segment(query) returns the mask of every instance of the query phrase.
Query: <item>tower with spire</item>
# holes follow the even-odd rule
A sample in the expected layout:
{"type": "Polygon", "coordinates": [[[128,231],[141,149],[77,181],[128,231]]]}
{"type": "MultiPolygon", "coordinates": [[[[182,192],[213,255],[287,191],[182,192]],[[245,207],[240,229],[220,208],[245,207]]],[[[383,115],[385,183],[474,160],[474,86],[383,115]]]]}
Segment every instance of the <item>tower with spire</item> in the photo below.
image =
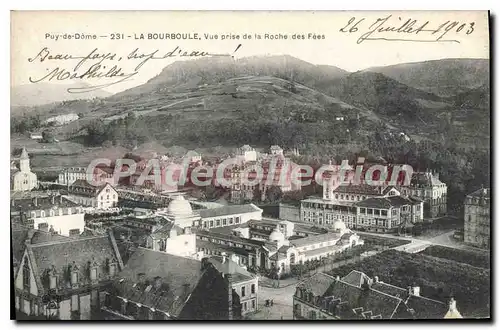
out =
{"type": "Polygon", "coordinates": [[[37,177],[35,173],[31,172],[30,163],[30,159],[27,151],[25,147],[23,147],[21,154],[18,160],[18,167],[11,168],[11,190],[16,191],[28,191],[36,188],[38,184],[37,177]]]}

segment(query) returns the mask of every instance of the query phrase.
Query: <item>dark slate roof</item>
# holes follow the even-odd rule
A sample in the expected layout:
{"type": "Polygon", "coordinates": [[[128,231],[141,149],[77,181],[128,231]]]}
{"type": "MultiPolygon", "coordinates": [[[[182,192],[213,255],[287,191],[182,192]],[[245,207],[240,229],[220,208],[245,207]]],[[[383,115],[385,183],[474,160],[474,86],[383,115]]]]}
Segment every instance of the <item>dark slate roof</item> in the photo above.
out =
{"type": "Polygon", "coordinates": [[[334,302],[340,306],[336,315],[341,318],[348,319],[370,319],[374,318],[391,319],[442,319],[446,313],[448,308],[444,303],[421,296],[408,295],[407,290],[381,282],[374,283],[368,286],[362,284],[372,282],[367,275],[358,271],[353,271],[340,280],[336,280],[332,277],[325,274],[320,273],[300,283],[297,287],[303,288],[329,302],[334,302]]]}
{"type": "Polygon", "coordinates": [[[349,273],[349,274],[342,278],[342,281],[357,287],[361,287],[361,286],[365,281],[369,280],[369,277],[365,274],[361,272],[354,270],[349,273]]]}
{"type": "Polygon", "coordinates": [[[87,180],[77,179],[68,189],[68,193],[75,195],[78,195],[90,197],[94,197],[99,194],[102,190],[109,186],[110,188],[115,189],[108,183],[100,185],[99,186],[90,184],[87,180]]]}
{"type": "Polygon", "coordinates": [[[247,204],[243,205],[234,205],[224,206],[216,208],[210,209],[203,209],[199,211],[201,218],[207,218],[233,215],[245,213],[255,212],[259,210],[257,207],[252,204],[247,204]]]}
{"type": "Polygon", "coordinates": [[[49,209],[54,207],[63,208],[74,207],[79,205],[71,201],[66,198],[59,195],[60,196],[54,196],[54,199],[52,196],[40,197],[28,198],[16,199],[13,201],[14,205],[11,204],[11,211],[16,210],[25,212],[35,210],[44,210],[49,209]],[[35,207],[35,199],[37,204],[35,207]]]}
{"type": "Polygon", "coordinates": [[[223,262],[223,256],[212,256],[208,259],[220,273],[227,274],[231,274],[232,276],[233,283],[237,283],[246,281],[251,280],[255,278],[253,275],[233,261],[229,258],[226,258],[225,262],[223,262]]]}
{"type": "Polygon", "coordinates": [[[475,197],[479,197],[490,198],[490,188],[481,188],[470,194],[467,196],[475,197]]]}
{"type": "Polygon", "coordinates": [[[218,244],[198,239],[196,241],[196,245],[198,249],[204,248],[207,249],[214,251],[225,252],[229,254],[234,253],[240,255],[247,256],[250,254],[249,253],[246,249],[233,246],[223,245],[218,244]]]}
{"type": "Polygon", "coordinates": [[[342,193],[355,194],[370,195],[377,196],[381,195],[381,192],[379,187],[365,184],[354,185],[348,184],[350,185],[341,185],[337,187],[334,191],[334,193],[342,193]]]}
{"type": "Polygon", "coordinates": [[[377,198],[369,198],[365,200],[357,202],[354,205],[358,207],[366,207],[373,208],[388,209],[391,207],[399,207],[405,205],[417,204],[421,202],[420,200],[412,199],[402,196],[389,196],[391,197],[377,198]]]}
{"type": "Polygon", "coordinates": [[[324,233],[326,234],[312,235],[298,239],[289,241],[291,245],[297,247],[305,246],[317,243],[341,239],[341,235],[338,233],[324,233]]]}
{"type": "Polygon", "coordinates": [[[130,257],[125,268],[119,275],[120,279],[115,281],[112,286],[113,293],[129,300],[157,310],[162,311],[174,316],[178,316],[182,310],[189,296],[196,287],[203,275],[202,264],[200,261],[194,259],[186,258],[142,248],[138,248],[130,257]],[[154,287],[156,277],[161,280],[161,285],[154,287]],[[144,281],[140,281],[138,275],[143,273],[145,277],[144,281]]]}
{"type": "Polygon", "coordinates": [[[152,233],[151,236],[157,238],[166,238],[170,237],[170,234],[172,230],[174,230],[178,236],[184,233],[184,230],[180,227],[172,222],[170,222],[159,228],[152,233]]]}
{"type": "Polygon", "coordinates": [[[198,236],[200,236],[221,239],[219,240],[224,240],[233,242],[241,244],[246,244],[256,246],[261,246],[265,244],[265,242],[260,241],[256,240],[248,239],[231,234],[226,234],[209,231],[204,230],[200,230],[196,232],[198,236]]]}
{"type": "Polygon", "coordinates": [[[48,289],[45,278],[48,271],[54,268],[57,273],[62,280],[58,282],[61,290],[70,289],[69,278],[66,274],[69,266],[76,265],[79,269],[79,275],[80,283],[84,285],[90,283],[90,279],[88,275],[88,268],[89,262],[97,264],[98,272],[98,277],[105,278],[107,273],[106,266],[106,262],[117,262],[119,268],[123,268],[123,265],[113,234],[109,234],[102,236],[89,237],[58,241],[48,241],[43,243],[33,244],[28,246],[28,253],[36,278],[37,285],[42,291],[48,289]]]}
{"type": "Polygon", "coordinates": [[[318,273],[301,282],[297,285],[299,288],[303,288],[311,292],[316,296],[323,296],[327,291],[335,280],[333,277],[324,273],[318,273]]]}

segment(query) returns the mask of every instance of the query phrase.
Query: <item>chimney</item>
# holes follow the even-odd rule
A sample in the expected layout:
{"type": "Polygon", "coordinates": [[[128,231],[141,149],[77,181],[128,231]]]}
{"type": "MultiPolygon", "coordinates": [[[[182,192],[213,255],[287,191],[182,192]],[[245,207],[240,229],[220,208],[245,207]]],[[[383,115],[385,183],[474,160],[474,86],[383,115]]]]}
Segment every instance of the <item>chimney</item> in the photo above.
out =
{"type": "Polygon", "coordinates": [[[33,202],[34,206],[38,206],[38,203],[37,198],[36,196],[33,200],[33,202]]]}
{"type": "Polygon", "coordinates": [[[227,259],[227,254],[224,252],[221,253],[222,259],[222,263],[226,263],[227,259]]]}
{"type": "Polygon", "coordinates": [[[232,275],[227,273],[225,277],[227,281],[228,293],[228,320],[233,320],[233,302],[232,295],[233,297],[232,280],[232,275]]]}
{"type": "Polygon", "coordinates": [[[379,277],[378,276],[374,276],[374,282],[377,283],[379,282],[379,277]]]}

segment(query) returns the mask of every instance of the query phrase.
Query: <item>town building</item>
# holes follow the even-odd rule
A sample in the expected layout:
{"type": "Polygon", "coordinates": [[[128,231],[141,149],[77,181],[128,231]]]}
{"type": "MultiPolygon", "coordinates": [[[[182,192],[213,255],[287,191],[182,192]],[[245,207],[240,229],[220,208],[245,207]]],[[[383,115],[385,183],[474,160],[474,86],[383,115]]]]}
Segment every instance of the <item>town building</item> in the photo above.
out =
{"type": "Polygon", "coordinates": [[[490,248],[491,240],[490,236],[491,216],[490,211],[491,205],[490,188],[482,188],[466,196],[464,206],[464,242],[481,248],[490,248]]]}
{"type": "Polygon", "coordinates": [[[244,145],[236,150],[236,159],[240,162],[247,163],[245,162],[257,161],[257,151],[253,148],[248,145],[244,145]]]}
{"type": "Polygon", "coordinates": [[[416,197],[424,201],[424,216],[427,218],[435,218],[441,216],[446,215],[447,211],[447,185],[439,180],[439,173],[435,173],[431,171],[426,171],[424,172],[414,172],[410,181],[410,185],[406,186],[401,186],[400,189],[402,195],[416,197]]]}
{"type": "Polygon", "coordinates": [[[26,243],[26,248],[15,276],[15,307],[19,318],[31,318],[69,320],[87,320],[99,318],[102,294],[101,289],[115,279],[123,265],[116,243],[112,234],[108,233],[109,235],[61,240],[49,240],[42,242],[26,243]]]}
{"type": "Polygon", "coordinates": [[[335,221],[339,220],[345,223],[348,228],[383,232],[396,231],[402,226],[408,227],[415,223],[423,221],[423,202],[419,199],[415,197],[410,197],[400,196],[395,188],[388,187],[381,192],[384,194],[374,195],[369,195],[365,192],[362,194],[346,193],[338,192],[338,199],[323,199],[311,197],[301,201],[301,221],[329,227],[333,225],[335,221]]]}
{"type": "Polygon", "coordinates": [[[288,273],[293,265],[312,260],[318,260],[324,257],[338,253],[353,246],[364,243],[359,236],[353,233],[340,222],[336,223],[331,233],[323,229],[298,225],[298,229],[293,222],[266,219],[264,220],[250,221],[244,225],[197,231],[197,248],[207,256],[227,254],[241,266],[251,268],[276,269],[279,274],[288,273]]]}
{"type": "Polygon", "coordinates": [[[37,187],[38,185],[37,175],[31,171],[30,164],[30,159],[27,150],[23,147],[21,154],[18,160],[18,165],[15,161],[11,163],[10,175],[11,181],[11,191],[28,191],[33,189],[37,187]]]}
{"type": "Polygon", "coordinates": [[[51,124],[51,123],[55,125],[63,125],[79,119],[78,115],[74,113],[70,113],[70,114],[59,115],[57,116],[51,117],[45,120],[43,124],[51,124]]]}
{"type": "Polygon", "coordinates": [[[365,320],[406,319],[428,319],[463,318],[457,310],[456,301],[452,298],[449,304],[422,296],[419,286],[410,287],[405,289],[383,282],[376,276],[372,279],[362,272],[354,270],[342,278],[320,273],[314,275],[298,284],[293,299],[293,319],[298,320],[365,320]]]}
{"type": "Polygon", "coordinates": [[[251,220],[258,220],[262,219],[262,214],[263,210],[253,204],[244,204],[242,205],[230,205],[217,208],[199,210],[199,214],[201,218],[201,228],[207,229],[243,224],[251,220]]]}
{"type": "Polygon", "coordinates": [[[43,138],[43,137],[42,133],[38,132],[33,132],[31,133],[30,134],[30,139],[35,140],[42,140],[43,138]]]}
{"type": "Polygon", "coordinates": [[[11,218],[19,219],[21,224],[36,229],[46,229],[64,236],[77,236],[83,232],[85,226],[84,213],[82,209],[79,205],[62,195],[57,195],[53,194],[51,196],[15,199],[11,199],[11,218]]]}
{"type": "Polygon", "coordinates": [[[68,199],[69,199],[81,205],[93,207],[97,209],[106,209],[113,208],[118,206],[118,192],[108,183],[102,183],[99,185],[94,185],[85,180],[77,179],[72,185],[68,187],[68,199]]]}
{"type": "Polygon", "coordinates": [[[107,288],[104,299],[105,305],[102,309],[103,313],[103,319],[128,320],[228,320],[241,318],[241,306],[238,295],[232,288],[232,275],[220,273],[206,258],[201,261],[143,248],[138,248],[131,256],[123,270],[118,276],[107,288]]]}
{"type": "MultiPolygon", "coordinates": [[[[58,176],[57,183],[61,185],[70,186],[78,180],[88,180],[87,173],[88,168],[82,167],[70,167],[62,170],[62,171],[58,176]]],[[[95,167],[91,177],[92,182],[100,183],[101,182],[106,182],[115,187],[115,184],[113,174],[113,169],[106,167],[95,167]]]]}
{"type": "Polygon", "coordinates": [[[223,274],[230,274],[232,277],[232,288],[239,296],[241,307],[241,314],[244,315],[258,311],[258,277],[250,273],[242,266],[238,265],[238,261],[228,257],[226,253],[224,253],[220,256],[213,256],[208,259],[218,271],[223,274]]]}

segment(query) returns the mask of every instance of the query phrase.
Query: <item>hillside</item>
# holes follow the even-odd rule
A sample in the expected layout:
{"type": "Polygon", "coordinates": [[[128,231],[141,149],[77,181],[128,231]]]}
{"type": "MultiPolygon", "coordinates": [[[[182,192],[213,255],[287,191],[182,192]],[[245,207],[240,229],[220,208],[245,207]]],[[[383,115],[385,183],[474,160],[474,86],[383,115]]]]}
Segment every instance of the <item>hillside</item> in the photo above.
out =
{"type": "Polygon", "coordinates": [[[219,83],[232,78],[244,76],[271,76],[294,81],[310,86],[318,80],[339,78],[348,74],[348,72],[337,67],[324,65],[317,66],[285,54],[284,56],[273,56],[249,57],[236,60],[226,57],[205,58],[189,61],[177,61],[164,68],[162,72],[144,84],[117,94],[112,99],[126,98],[142,94],[159,92],[177,88],[190,88],[206,84],[219,83]]]}
{"type": "MultiPolygon", "coordinates": [[[[468,89],[462,94],[445,97],[404,84],[381,73],[366,71],[350,73],[332,66],[319,66],[288,56],[246,57],[238,60],[226,57],[204,58],[198,60],[174,62],[144,84],[103,99],[66,101],[54,104],[31,108],[32,112],[40,115],[40,119],[50,115],[73,112],[83,114],[81,119],[64,126],[53,129],[59,140],[72,139],[77,142],[93,145],[108,144],[134,145],[148,141],[157,141],[166,145],[173,144],[200,147],[200,141],[208,147],[231,144],[248,143],[260,146],[278,144],[288,147],[318,143],[342,144],[346,142],[364,145],[376,129],[405,132],[417,140],[426,139],[442,142],[452,140],[465,144],[483,138],[490,131],[485,129],[489,121],[489,111],[476,111],[483,107],[484,95],[489,93],[487,84],[476,90],[468,89]],[[88,124],[94,125],[90,131],[97,138],[89,137],[88,124]]],[[[415,84],[425,80],[421,69],[399,75],[415,84]]],[[[448,82],[459,77],[449,76],[448,82]]],[[[475,68],[469,75],[477,75],[475,68]]],[[[395,67],[402,72],[401,65],[395,67]]]]}
{"type": "Polygon", "coordinates": [[[485,85],[489,85],[489,80],[490,72],[488,59],[444,59],[421,62],[400,64],[366,69],[365,71],[381,73],[402,83],[415,88],[434,93],[438,95],[446,97],[458,94],[485,85]]]}
{"type": "Polygon", "coordinates": [[[88,87],[91,85],[81,82],[70,84],[60,84],[44,83],[30,84],[15,86],[11,87],[11,106],[26,107],[30,107],[59,102],[71,100],[85,99],[102,98],[110,96],[111,93],[101,90],[97,90],[84,93],[68,93],[68,88],[88,87]]]}

